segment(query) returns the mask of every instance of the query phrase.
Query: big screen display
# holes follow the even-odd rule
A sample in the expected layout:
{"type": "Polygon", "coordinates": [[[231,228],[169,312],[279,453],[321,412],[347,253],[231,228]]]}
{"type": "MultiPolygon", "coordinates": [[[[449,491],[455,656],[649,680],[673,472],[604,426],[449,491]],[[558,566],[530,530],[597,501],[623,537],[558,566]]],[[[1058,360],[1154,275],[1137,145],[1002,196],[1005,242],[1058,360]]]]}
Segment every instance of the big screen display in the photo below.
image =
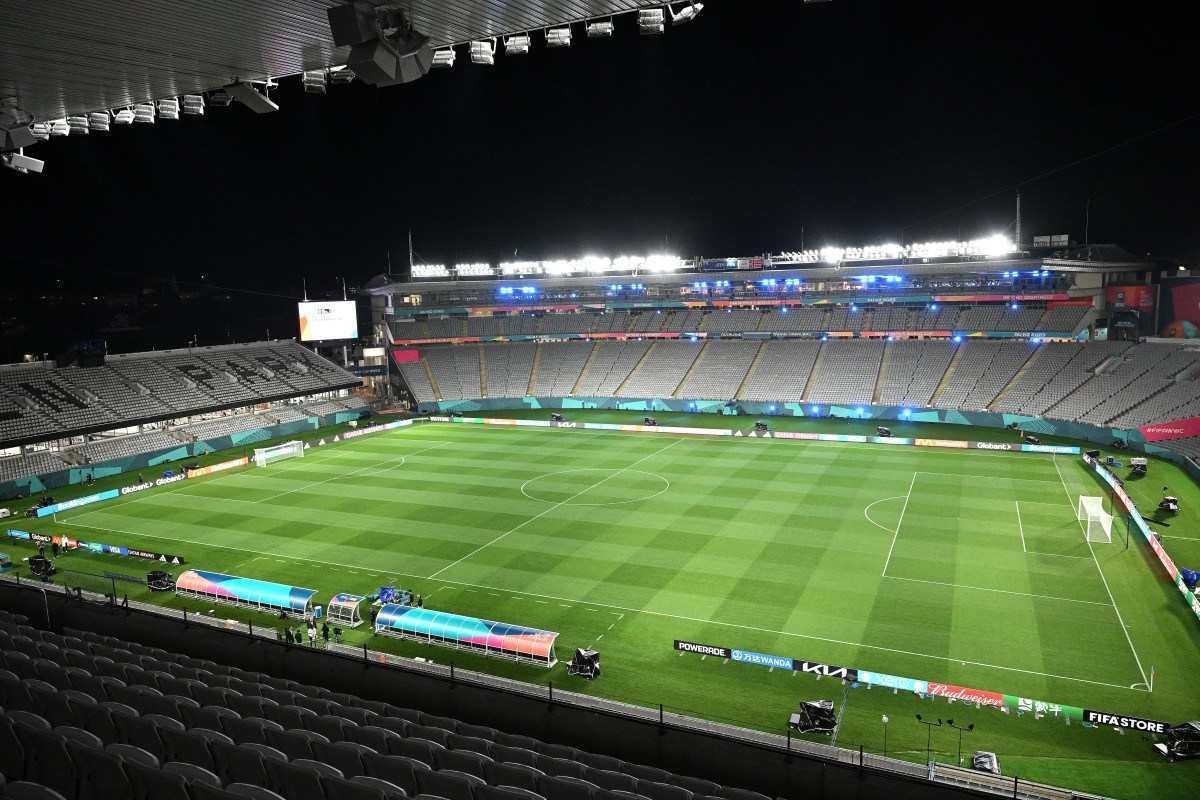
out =
{"type": "Polygon", "coordinates": [[[327,302],[299,302],[300,341],[323,341],[358,338],[357,313],[355,301],[331,301],[327,302]]]}

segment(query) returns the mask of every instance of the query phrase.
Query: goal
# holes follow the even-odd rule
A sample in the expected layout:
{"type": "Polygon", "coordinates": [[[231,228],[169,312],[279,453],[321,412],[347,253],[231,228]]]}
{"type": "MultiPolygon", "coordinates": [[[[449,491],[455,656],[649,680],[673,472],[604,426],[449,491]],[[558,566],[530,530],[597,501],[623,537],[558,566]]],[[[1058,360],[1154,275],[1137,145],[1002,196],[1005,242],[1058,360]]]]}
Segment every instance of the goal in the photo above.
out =
{"type": "Polygon", "coordinates": [[[1111,543],[1112,539],[1112,515],[1104,511],[1104,497],[1088,496],[1080,496],[1077,508],[1077,519],[1081,522],[1086,522],[1086,540],[1090,542],[1111,543]]]}
{"type": "Polygon", "coordinates": [[[257,467],[264,467],[277,461],[294,457],[304,457],[304,443],[299,441],[292,441],[275,446],[264,448],[255,448],[254,453],[254,461],[257,467]]]}

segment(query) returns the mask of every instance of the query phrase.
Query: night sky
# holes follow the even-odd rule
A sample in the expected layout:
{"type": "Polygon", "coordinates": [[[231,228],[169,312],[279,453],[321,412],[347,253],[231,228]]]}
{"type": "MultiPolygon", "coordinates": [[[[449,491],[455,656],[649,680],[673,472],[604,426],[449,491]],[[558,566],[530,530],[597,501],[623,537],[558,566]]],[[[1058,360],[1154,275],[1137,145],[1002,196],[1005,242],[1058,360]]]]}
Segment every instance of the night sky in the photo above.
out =
{"type": "MultiPolygon", "coordinates": [[[[838,245],[1011,233],[1015,187],[1027,179],[1196,113],[1194,31],[1184,10],[1087,3],[944,3],[850,0],[804,6],[798,0],[711,0],[696,22],[658,37],[639,37],[632,17],[619,17],[614,40],[588,41],[579,26],[569,51],[547,51],[538,35],[532,55],[474,67],[460,48],[458,66],[407,86],[379,90],[357,84],[308,97],[292,78],[273,94],[283,110],[259,117],[242,108],[40,144],[30,152],[48,163],[41,177],[2,171],[6,281],[14,290],[4,308],[3,358],[111,327],[112,304],[51,323],[33,301],[46,290],[101,295],[123,288],[173,298],[159,319],[122,338],[125,347],[180,345],[200,325],[202,339],[258,337],[275,320],[275,335],[294,335],[294,308],[281,295],[299,295],[302,275],[314,292],[328,294],[343,274],[354,285],[383,270],[387,249],[398,272],[406,258],[406,230],[413,229],[417,253],[427,261],[501,260],[669,250],[684,256],[750,255],[802,246],[838,245]],[[214,296],[213,285],[266,293],[229,292],[228,307],[179,317],[179,295],[214,296]]],[[[1084,206],[1091,194],[1091,239],[1177,259],[1200,256],[1200,165],[1195,154],[1200,117],[1023,187],[1025,234],[1084,233],[1084,206]]],[[[127,314],[147,318],[143,294],[127,314]]]]}

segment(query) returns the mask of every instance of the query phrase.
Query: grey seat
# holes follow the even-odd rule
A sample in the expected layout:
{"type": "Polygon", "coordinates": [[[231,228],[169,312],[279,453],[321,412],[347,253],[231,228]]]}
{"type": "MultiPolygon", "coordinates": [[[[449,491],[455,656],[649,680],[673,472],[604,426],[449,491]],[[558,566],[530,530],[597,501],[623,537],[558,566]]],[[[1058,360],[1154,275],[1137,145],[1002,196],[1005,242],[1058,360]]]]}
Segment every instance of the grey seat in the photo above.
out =
{"type": "Polygon", "coordinates": [[[427,726],[439,728],[451,732],[457,731],[458,725],[458,720],[453,718],[435,715],[422,712],[420,716],[421,724],[427,726]]]}
{"type": "Polygon", "coordinates": [[[532,790],[509,786],[483,786],[476,793],[476,800],[546,800],[543,796],[532,790]]]}
{"type": "Polygon", "coordinates": [[[23,748],[13,728],[12,722],[6,714],[0,713],[0,774],[16,779],[23,777],[24,772],[24,755],[23,748]]]}
{"type": "Polygon", "coordinates": [[[450,769],[479,777],[486,780],[493,762],[491,758],[483,754],[466,750],[446,750],[438,755],[437,769],[441,770],[450,769]]]}
{"type": "Polygon", "coordinates": [[[214,685],[193,687],[190,696],[203,706],[214,706],[223,707],[228,709],[232,698],[242,696],[238,693],[225,687],[214,685]]]}
{"type": "Polygon", "coordinates": [[[521,764],[531,766],[535,766],[539,755],[534,751],[526,748],[502,745],[497,744],[493,747],[491,755],[494,761],[521,764]]]}
{"type": "Polygon", "coordinates": [[[184,776],[176,772],[168,772],[156,767],[149,767],[139,763],[127,761],[125,766],[130,782],[132,800],[191,800],[188,791],[188,781],[184,776]]]}
{"type": "Polygon", "coordinates": [[[43,717],[34,711],[9,709],[6,713],[13,725],[21,724],[28,727],[50,731],[54,727],[43,717]]]}
{"type": "Polygon", "coordinates": [[[301,729],[307,727],[306,718],[317,718],[316,714],[309,709],[294,705],[278,705],[266,707],[266,717],[281,724],[288,729],[301,729]]]}
{"type": "Polygon", "coordinates": [[[312,757],[312,743],[317,742],[328,743],[328,739],[316,733],[305,730],[294,729],[281,731],[267,730],[267,743],[285,753],[290,760],[312,757]]]}
{"type": "Polygon", "coordinates": [[[230,745],[234,744],[231,738],[219,732],[199,728],[182,731],[160,729],[159,733],[163,743],[165,760],[195,764],[210,770],[214,769],[215,764],[210,746],[212,742],[219,742],[230,745]]]}
{"type": "Polygon", "coordinates": [[[334,798],[338,800],[383,800],[387,795],[378,787],[354,782],[346,778],[322,777],[321,785],[327,799],[334,798]]]}
{"type": "Polygon", "coordinates": [[[337,713],[330,709],[336,704],[331,700],[326,698],[298,696],[292,702],[292,704],[309,709],[319,716],[325,716],[337,713]]]}
{"type": "Polygon", "coordinates": [[[566,776],[550,776],[540,782],[540,790],[547,800],[592,800],[597,795],[599,787],[583,779],[566,776]]]}
{"type": "Polygon", "coordinates": [[[413,759],[401,756],[374,754],[370,754],[362,757],[367,776],[379,778],[399,786],[410,796],[418,794],[420,790],[419,775],[430,770],[429,765],[413,759]]]}
{"type": "Polygon", "coordinates": [[[285,729],[276,722],[257,717],[244,717],[238,718],[226,718],[222,720],[223,731],[237,742],[242,743],[254,742],[263,744],[267,744],[267,735],[269,731],[281,732],[285,729]]]}
{"type": "Polygon", "coordinates": [[[63,737],[66,742],[75,742],[81,745],[103,750],[104,742],[96,735],[86,730],[70,725],[62,725],[55,727],[54,731],[63,737]]]}
{"type": "Polygon", "coordinates": [[[219,787],[222,785],[219,777],[212,771],[196,764],[171,761],[162,766],[162,771],[178,774],[184,777],[190,785],[198,783],[219,787]]]}
{"type": "MultiPolygon", "coordinates": [[[[193,800],[241,800],[245,795],[236,793],[228,788],[215,787],[204,784],[192,784],[189,788],[193,800]]],[[[249,788],[260,789],[273,798],[279,798],[277,794],[265,788],[253,786],[249,788]]]]}
{"type": "Polygon", "coordinates": [[[545,777],[545,773],[531,766],[512,763],[493,763],[488,780],[491,785],[513,787],[537,792],[541,780],[545,777]]]}
{"type": "Polygon", "coordinates": [[[362,726],[357,725],[347,730],[347,735],[349,740],[368,746],[378,753],[394,753],[393,748],[398,747],[403,738],[400,734],[384,728],[372,725],[362,726]]]}
{"type": "Polygon", "coordinates": [[[766,796],[754,791],[733,787],[722,787],[719,793],[719,796],[728,800],[771,800],[766,796]]]}
{"type": "Polygon", "coordinates": [[[238,797],[246,798],[249,800],[286,800],[283,796],[267,788],[241,783],[236,783],[225,787],[228,792],[238,797]]]}
{"type": "Polygon", "coordinates": [[[237,713],[225,707],[212,705],[202,706],[196,705],[179,707],[185,723],[189,728],[203,727],[211,730],[224,731],[223,718],[239,718],[237,713]]]}
{"type": "Polygon", "coordinates": [[[163,756],[163,750],[161,740],[158,733],[158,726],[151,720],[138,716],[112,715],[112,720],[116,729],[118,742],[135,745],[149,752],[161,761],[163,756]]]}
{"type": "Polygon", "coordinates": [[[583,778],[605,789],[615,791],[622,791],[636,794],[638,781],[632,776],[626,773],[605,769],[588,768],[583,778]]]}
{"type": "Polygon", "coordinates": [[[109,800],[128,797],[132,791],[125,770],[123,758],[115,754],[68,740],[67,749],[76,770],[77,786],[76,800],[109,800]]]}
{"type": "Polygon", "coordinates": [[[228,707],[237,712],[243,717],[253,717],[269,719],[268,711],[278,705],[272,700],[258,697],[239,694],[228,697],[228,707]]]}
{"type": "Polygon", "coordinates": [[[453,750],[465,750],[491,756],[490,755],[495,743],[492,740],[455,733],[449,736],[446,743],[447,747],[453,750]]]}
{"type": "Polygon", "coordinates": [[[539,755],[535,765],[539,769],[551,776],[564,776],[582,779],[587,769],[585,765],[573,759],[561,758],[543,755],[539,755]]]}
{"type": "Polygon", "coordinates": [[[369,786],[376,789],[381,793],[383,800],[404,800],[407,795],[403,788],[395,784],[377,777],[362,775],[352,778],[350,782],[354,784],[369,786]]]}
{"type": "Polygon", "coordinates": [[[323,800],[324,792],[321,782],[323,776],[341,777],[334,768],[308,759],[299,759],[289,763],[269,761],[266,765],[273,789],[291,800],[323,800]]]}
{"type": "Polygon", "coordinates": [[[331,715],[315,715],[303,719],[303,727],[308,730],[320,733],[331,741],[338,741],[348,738],[348,731],[353,728],[358,727],[357,724],[343,717],[331,715]]]}
{"type": "Polygon", "coordinates": [[[480,738],[489,741],[494,741],[498,733],[497,729],[491,727],[460,722],[456,731],[458,735],[480,738]]]}
{"type": "Polygon", "coordinates": [[[540,754],[551,757],[574,760],[578,751],[574,747],[538,741],[533,749],[540,754]]]}
{"type": "Polygon", "coordinates": [[[346,779],[366,773],[362,758],[368,755],[377,753],[371,747],[353,742],[338,741],[334,742],[313,742],[312,751],[315,759],[328,764],[338,769],[346,779]]]}
{"type": "Polygon", "coordinates": [[[37,782],[53,789],[68,797],[75,796],[76,777],[75,770],[66,747],[66,739],[53,731],[39,726],[28,726],[18,721],[13,723],[13,728],[24,754],[23,776],[25,780],[37,782]]]}
{"type": "MultiPolygon", "coordinates": [[[[692,800],[692,793],[685,789],[661,781],[638,779],[637,793],[653,800],[692,800]]],[[[630,765],[626,765],[627,772],[630,765]]]]}
{"type": "Polygon", "coordinates": [[[287,754],[272,746],[259,743],[246,743],[238,746],[249,748],[261,754],[264,760],[289,761],[287,754]]]}
{"type": "Polygon", "coordinates": [[[62,794],[49,787],[36,783],[24,781],[11,782],[3,786],[5,800],[67,800],[62,794]]]}
{"type": "Polygon", "coordinates": [[[435,742],[415,737],[404,738],[398,748],[398,754],[419,760],[427,764],[434,765],[438,762],[439,753],[446,751],[443,746],[435,742]]]}
{"type": "Polygon", "coordinates": [[[700,778],[684,775],[673,775],[669,782],[673,784],[689,791],[696,796],[717,796],[722,787],[715,782],[700,778]]]}
{"type": "Polygon", "coordinates": [[[210,746],[216,771],[224,784],[243,782],[256,785],[265,785],[268,780],[262,753],[247,745],[228,744],[221,742],[211,742],[210,746]]]}
{"type": "Polygon", "coordinates": [[[76,725],[96,735],[103,741],[107,743],[118,741],[118,734],[109,709],[102,704],[77,703],[69,697],[68,704],[73,713],[76,725]]]}
{"type": "Polygon", "coordinates": [[[474,776],[449,770],[422,772],[418,775],[418,785],[420,789],[420,793],[445,798],[445,800],[474,800],[474,792],[477,787],[487,786],[483,780],[474,776]]]}
{"type": "Polygon", "coordinates": [[[383,728],[404,737],[409,736],[409,729],[413,723],[400,717],[390,716],[383,716],[375,719],[372,724],[377,727],[383,728]]]}
{"type": "Polygon", "coordinates": [[[105,751],[121,757],[125,763],[136,763],[157,769],[161,761],[153,754],[137,746],[124,743],[111,743],[105,746],[105,751]]]}
{"type": "Polygon", "coordinates": [[[62,696],[58,688],[44,681],[35,679],[25,681],[29,696],[32,709],[36,711],[54,726],[71,724],[73,720],[72,713],[67,704],[66,698],[62,696]]]}

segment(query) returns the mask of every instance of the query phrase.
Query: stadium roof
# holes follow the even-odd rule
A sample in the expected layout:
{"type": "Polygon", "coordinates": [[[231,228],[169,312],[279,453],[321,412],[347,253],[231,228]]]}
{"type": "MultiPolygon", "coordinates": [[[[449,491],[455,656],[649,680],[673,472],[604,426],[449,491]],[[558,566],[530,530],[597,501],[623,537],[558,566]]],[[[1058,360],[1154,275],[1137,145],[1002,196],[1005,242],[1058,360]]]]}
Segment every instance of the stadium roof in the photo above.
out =
{"type": "MultiPolygon", "coordinates": [[[[348,51],[333,47],[326,11],[341,0],[38,0],[0,0],[0,102],[14,97],[18,105],[41,121],[218,88],[238,79],[249,81],[284,76],[344,63],[348,51]]],[[[435,47],[634,11],[640,7],[664,5],[652,0],[403,0],[416,28],[430,36],[435,47]]]]}

